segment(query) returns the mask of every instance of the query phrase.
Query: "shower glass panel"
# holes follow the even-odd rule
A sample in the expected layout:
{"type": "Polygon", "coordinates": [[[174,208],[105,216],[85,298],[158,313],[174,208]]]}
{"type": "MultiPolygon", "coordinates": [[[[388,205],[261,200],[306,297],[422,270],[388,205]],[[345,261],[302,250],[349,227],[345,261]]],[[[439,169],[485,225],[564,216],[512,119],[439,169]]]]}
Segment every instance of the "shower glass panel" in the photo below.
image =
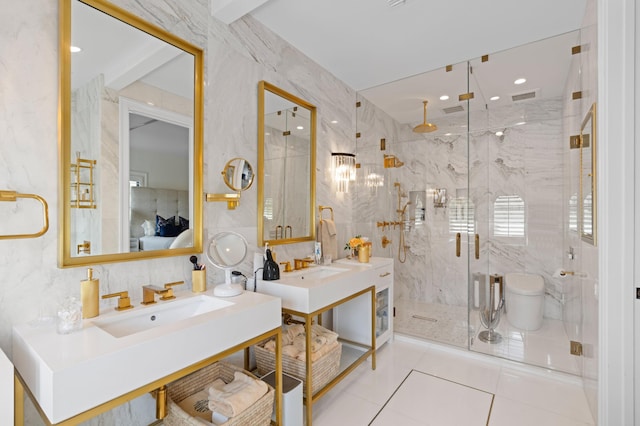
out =
{"type": "Polygon", "coordinates": [[[469,61],[470,89],[476,95],[469,102],[469,181],[470,201],[475,207],[475,235],[469,239],[469,319],[470,349],[538,366],[579,374],[578,362],[569,352],[569,342],[564,315],[567,283],[554,275],[562,267],[569,224],[570,184],[571,165],[569,147],[569,135],[576,133],[571,124],[574,63],[570,49],[580,43],[576,31],[512,49],[469,61]],[[510,290],[522,285],[526,293],[533,293],[535,287],[514,274],[539,277],[544,286],[537,295],[519,295],[510,290]],[[528,79],[523,84],[514,84],[518,78],[528,79]],[[498,76],[508,79],[507,86],[498,76]],[[541,317],[542,325],[536,328],[541,317]]]}

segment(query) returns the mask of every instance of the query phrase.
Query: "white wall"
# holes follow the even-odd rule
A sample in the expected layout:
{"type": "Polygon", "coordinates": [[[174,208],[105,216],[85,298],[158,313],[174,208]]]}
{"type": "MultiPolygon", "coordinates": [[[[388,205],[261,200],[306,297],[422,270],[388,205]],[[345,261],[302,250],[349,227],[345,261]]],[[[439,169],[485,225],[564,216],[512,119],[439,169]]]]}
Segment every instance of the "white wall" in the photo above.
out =
{"type": "MultiPolygon", "coordinates": [[[[335,197],[328,181],[330,151],[354,151],[355,92],[249,17],[228,26],[209,18],[208,0],[176,1],[149,1],[120,0],[113,2],[205,49],[204,191],[215,193],[227,191],[219,172],[231,157],[246,157],[255,167],[257,159],[257,82],[264,79],[318,106],[317,203],[334,206],[340,241],[345,238],[345,228],[350,222],[351,204],[335,197]]],[[[57,113],[58,16],[57,3],[26,0],[17,3],[0,15],[0,68],[3,76],[0,82],[0,188],[41,195],[48,201],[51,228],[42,238],[0,241],[0,347],[11,357],[11,329],[13,324],[30,322],[42,312],[51,315],[65,296],[79,293],[79,283],[86,275],[85,268],[58,269],[57,262],[58,226],[57,113]]],[[[141,285],[183,280],[190,282],[191,265],[187,256],[157,260],[149,260],[92,266],[102,294],[128,290],[134,302],[141,299],[141,285]]],[[[243,234],[249,241],[251,251],[257,250],[256,185],[243,195],[239,208],[232,211],[226,210],[226,203],[209,203],[204,206],[205,241],[216,231],[233,229],[243,234]]],[[[150,398],[146,396],[101,416],[89,424],[150,424],[155,416],[150,398]]],[[[33,204],[21,203],[0,203],[0,217],[11,217],[18,222],[34,220],[37,227],[40,213],[33,204]]],[[[281,261],[312,253],[312,243],[275,248],[281,261]]],[[[27,424],[40,425],[39,415],[27,404],[27,424]]],[[[210,282],[223,279],[223,274],[210,267],[210,282]]],[[[251,272],[251,259],[240,268],[246,274],[251,272]]],[[[107,300],[101,307],[104,311],[114,305],[107,300]]],[[[0,224],[0,234],[9,231],[0,224]]]]}

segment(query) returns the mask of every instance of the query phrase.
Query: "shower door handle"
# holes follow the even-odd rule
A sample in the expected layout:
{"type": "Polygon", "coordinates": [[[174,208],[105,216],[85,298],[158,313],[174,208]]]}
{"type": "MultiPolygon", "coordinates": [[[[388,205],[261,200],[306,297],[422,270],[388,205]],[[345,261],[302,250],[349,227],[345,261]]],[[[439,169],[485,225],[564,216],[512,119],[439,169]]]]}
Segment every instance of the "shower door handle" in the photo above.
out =
{"type": "Polygon", "coordinates": [[[457,233],[456,236],[456,257],[460,257],[461,253],[461,233],[457,233]]]}
{"type": "Polygon", "coordinates": [[[475,234],[475,259],[479,259],[480,257],[480,241],[479,234],[475,234]]]}

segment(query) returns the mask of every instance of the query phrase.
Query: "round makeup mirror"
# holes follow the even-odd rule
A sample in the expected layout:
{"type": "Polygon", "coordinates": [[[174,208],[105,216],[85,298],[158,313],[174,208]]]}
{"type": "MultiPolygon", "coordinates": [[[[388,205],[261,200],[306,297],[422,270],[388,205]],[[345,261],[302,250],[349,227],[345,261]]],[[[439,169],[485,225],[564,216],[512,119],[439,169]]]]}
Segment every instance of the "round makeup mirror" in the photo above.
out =
{"type": "Polygon", "coordinates": [[[237,192],[246,190],[250,188],[254,179],[254,172],[250,163],[246,160],[242,158],[233,158],[227,162],[222,173],[225,184],[232,190],[237,192]]]}
{"type": "Polygon", "coordinates": [[[248,247],[246,240],[243,236],[237,233],[229,231],[225,231],[217,234],[212,237],[206,247],[205,253],[208,260],[215,266],[225,271],[225,282],[214,287],[214,295],[221,297],[229,297],[238,295],[242,293],[244,288],[239,284],[231,284],[231,273],[232,269],[242,263],[247,255],[248,247]]]}

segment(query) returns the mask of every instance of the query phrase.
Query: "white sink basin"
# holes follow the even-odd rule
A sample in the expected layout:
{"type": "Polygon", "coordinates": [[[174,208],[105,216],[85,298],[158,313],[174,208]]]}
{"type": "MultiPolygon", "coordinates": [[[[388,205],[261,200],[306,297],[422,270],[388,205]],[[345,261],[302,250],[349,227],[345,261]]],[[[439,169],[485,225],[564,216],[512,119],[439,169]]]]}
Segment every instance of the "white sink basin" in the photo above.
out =
{"type": "Polygon", "coordinates": [[[113,318],[102,320],[94,320],[93,323],[99,328],[117,338],[124,337],[164,325],[171,324],[216,310],[233,305],[233,303],[225,300],[204,295],[200,295],[186,300],[179,300],[167,303],[161,301],[154,305],[146,308],[140,311],[136,311],[113,318]]]}
{"type": "Polygon", "coordinates": [[[281,273],[281,280],[285,280],[289,278],[297,280],[318,280],[326,278],[345,272],[349,271],[349,269],[343,268],[324,266],[319,266],[288,273],[281,273]]]}

